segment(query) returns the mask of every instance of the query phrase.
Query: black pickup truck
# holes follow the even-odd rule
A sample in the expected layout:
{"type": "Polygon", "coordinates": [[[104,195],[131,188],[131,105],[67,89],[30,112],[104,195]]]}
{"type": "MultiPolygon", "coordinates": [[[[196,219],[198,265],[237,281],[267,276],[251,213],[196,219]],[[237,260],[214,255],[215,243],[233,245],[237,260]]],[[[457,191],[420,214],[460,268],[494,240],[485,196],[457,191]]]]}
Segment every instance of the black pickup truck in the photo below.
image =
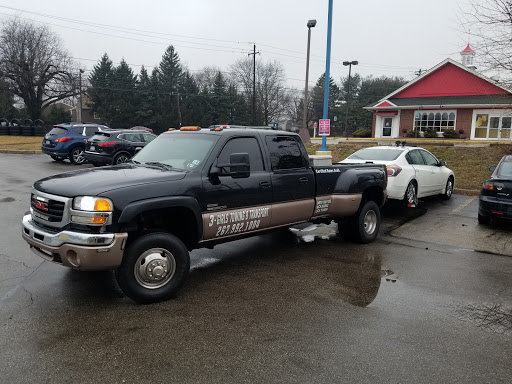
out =
{"type": "Polygon", "coordinates": [[[36,254],[48,260],[79,270],[114,270],[119,285],[126,295],[138,302],[155,302],[171,298],[183,285],[189,272],[189,251],[202,247],[212,247],[216,244],[258,234],[270,230],[312,220],[329,222],[334,219],[338,222],[341,235],[346,239],[367,244],[376,238],[380,224],[380,208],[386,199],[387,174],[384,165],[359,164],[313,167],[300,137],[293,133],[259,129],[204,129],[188,128],[162,134],[134,156],[131,162],[111,167],[82,169],[45,178],[34,183],[31,196],[31,209],[23,218],[22,235],[36,254]]]}

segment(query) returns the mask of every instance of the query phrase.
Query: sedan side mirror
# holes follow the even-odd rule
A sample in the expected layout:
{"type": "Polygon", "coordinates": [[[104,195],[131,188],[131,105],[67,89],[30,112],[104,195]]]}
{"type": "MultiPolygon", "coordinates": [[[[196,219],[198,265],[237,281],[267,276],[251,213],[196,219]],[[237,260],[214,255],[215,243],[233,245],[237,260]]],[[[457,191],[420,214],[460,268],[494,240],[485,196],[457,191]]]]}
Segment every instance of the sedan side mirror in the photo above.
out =
{"type": "Polygon", "coordinates": [[[446,162],[444,161],[439,161],[438,165],[441,166],[446,166],[446,162]]]}
{"type": "Polygon", "coordinates": [[[488,169],[492,172],[494,172],[494,171],[496,168],[496,166],[492,166],[488,169]]]}

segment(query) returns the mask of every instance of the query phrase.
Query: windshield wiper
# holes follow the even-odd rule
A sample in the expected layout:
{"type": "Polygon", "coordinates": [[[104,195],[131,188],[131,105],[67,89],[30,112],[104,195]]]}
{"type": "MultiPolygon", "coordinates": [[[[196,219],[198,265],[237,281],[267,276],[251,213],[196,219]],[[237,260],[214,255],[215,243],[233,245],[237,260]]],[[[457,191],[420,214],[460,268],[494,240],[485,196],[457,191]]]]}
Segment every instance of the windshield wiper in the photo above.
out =
{"type": "Polygon", "coordinates": [[[172,169],[173,167],[171,165],[159,162],[151,161],[153,162],[146,162],[143,164],[156,166],[167,169],[172,169]]]}

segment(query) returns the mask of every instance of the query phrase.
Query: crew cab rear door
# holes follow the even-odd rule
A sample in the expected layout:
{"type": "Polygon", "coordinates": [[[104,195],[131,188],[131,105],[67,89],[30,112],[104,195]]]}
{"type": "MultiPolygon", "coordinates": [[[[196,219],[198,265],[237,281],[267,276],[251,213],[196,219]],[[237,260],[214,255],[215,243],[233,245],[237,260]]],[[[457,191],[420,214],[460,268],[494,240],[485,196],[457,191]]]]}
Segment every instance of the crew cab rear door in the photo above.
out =
{"type": "Polygon", "coordinates": [[[232,178],[230,175],[203,179],[202,201],[203,221],[204,230],[203,241],[237,235],[269,227],[270,221],[270,211],[272,199],[271,176],[265,165],[259,140],[254,137],[238,137],[232,138],[225,143],[217,158],[217,164],[228,164],[232,153],[248,153],[250,160],[250,176],[246,178],[232,178]]]}
{"type": "Polygon", "coordinates": [[[271,226],[276,226],[309,220],[313,212],[315,192],[315,178],[314,173],[309,163],[307,153],[298,136],[293,136],[267,135],[265,139],[271,162],[272,200],[273,198],[271,226]]]}

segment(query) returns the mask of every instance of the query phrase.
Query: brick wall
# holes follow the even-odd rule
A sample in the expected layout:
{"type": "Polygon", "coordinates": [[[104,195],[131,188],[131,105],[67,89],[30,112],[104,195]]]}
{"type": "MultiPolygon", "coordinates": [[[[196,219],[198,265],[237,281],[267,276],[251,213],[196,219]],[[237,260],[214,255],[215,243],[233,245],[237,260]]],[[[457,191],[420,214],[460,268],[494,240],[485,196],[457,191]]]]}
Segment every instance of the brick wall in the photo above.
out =
{"type": "Polygon", "coordinates": [[[408,132],[413,130],[414,124],[414,114],[415,110],[401,110],[400,115],[400,119],[399,136],[402,136],[401,137],[406,135],[406,132],[404,135],[403,131],[404,129],[408,132]]]}
{"type": "Polygon", "coordinates": [[[459,135],[463,138],[469,138],[471,134],[472,120],[473,113],[473,109],[457,109],[456,124],[455,129],[457,133],[459,130],[463,130],[465,132],[459,135]]]}

